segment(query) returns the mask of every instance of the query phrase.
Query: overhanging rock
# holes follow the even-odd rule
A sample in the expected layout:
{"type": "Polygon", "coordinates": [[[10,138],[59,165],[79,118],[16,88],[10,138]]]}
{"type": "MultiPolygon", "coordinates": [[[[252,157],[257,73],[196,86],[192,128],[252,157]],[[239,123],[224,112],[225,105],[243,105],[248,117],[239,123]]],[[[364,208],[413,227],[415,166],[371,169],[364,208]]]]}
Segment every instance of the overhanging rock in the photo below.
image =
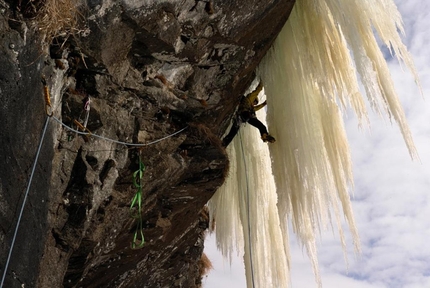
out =
{"type": "Polygon", "coordinates": [[[93,133],[113,140],[131,143],[155,141],[186,127],[182,133],[141,149],[131,149],[104,139],[77,135],[51,119],[26,206],[7,274],[5,287],[166,287],[197,287],[202,284],[198,262],[202,254],[204,232],[208,224],[203,207],[223,181],[228,165],[228,159],[219,141],[241,96],[254,78],[253,72],[287,19],[294,1],[184,1],[89,1],[83,13],[88,33],[51,46],[48,52],[30,27],[30,21],[20,16],[15,3],[0,2],[0,57],[1,121],[0,158],[4,164],[0,169],[0,209],[1,264],[5,263],[30,170],[45,118],[41,79],[42,73],[46,77],[51,93],[54,116],[75,129],[74,120],[84,121],[83,101],[88,95],[92,98],[87,128],[93,133]],[[136,190],[133,184],[133,172],[137,170],[139,152],[146,167],[143,177],[143,232],[146,241],[143,249],[133,250],[130,245],[136,226],[128,208],[136,190]]]}

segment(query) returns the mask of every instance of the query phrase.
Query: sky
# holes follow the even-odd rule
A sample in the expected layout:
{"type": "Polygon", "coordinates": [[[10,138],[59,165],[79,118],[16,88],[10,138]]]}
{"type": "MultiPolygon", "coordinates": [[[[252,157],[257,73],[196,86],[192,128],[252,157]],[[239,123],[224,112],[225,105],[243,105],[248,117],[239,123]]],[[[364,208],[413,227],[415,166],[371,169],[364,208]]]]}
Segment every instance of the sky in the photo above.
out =
{"type": "MultiPolygon", "coordinates": [[[[396,90],[402,103],[421,161],[412,161],[398,127],[387,120],[374,114],[370,114],[370,128],[359,129],[357,120],[350,112],[344,116],[352,157],[355,187],[352,204],[362,246],[362,253],[358,256],[354,256],[351,236],[346,232],[348,247],[348,265],[346,264],[338,237],[330,231],[321,235],[318,247],[318,255],[323,287],[374,288],[419,288],[430,287],[430,243],[430,49],[426,46],[430,41],[430,0],[394,0],[403,18],[406,34],[404,41],[413,57],[419,75],[423,93],[423,97],[409,72],[403,70],[395,58],[386,53],[396,90]]],[[[203,288],[235,288],[246,287],[244,267],[242,257],[233,258],[232,265],[220,255],[215,246],[214,237],[207,237],[205,251],[215,268],[203,280],[203,288]]],[[[291,287],[310,288],[317,287],[308,256],[291,236],[291,287]]]]}

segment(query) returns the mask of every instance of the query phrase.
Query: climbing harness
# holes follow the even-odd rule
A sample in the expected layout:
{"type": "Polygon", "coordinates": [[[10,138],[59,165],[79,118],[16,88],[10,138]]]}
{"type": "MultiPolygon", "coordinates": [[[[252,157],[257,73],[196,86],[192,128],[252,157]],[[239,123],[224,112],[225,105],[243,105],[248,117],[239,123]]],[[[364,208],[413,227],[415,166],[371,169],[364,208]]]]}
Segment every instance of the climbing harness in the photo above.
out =
{"type": "Polygon", "coordinates": [[[251,235],[250,214],[250,204],[249,185],[248,172],[245,157],[245,153],[244,151],[241,133],[239,130],[239,136],[242,155],[245,170],[246,182],[246,197],[248,225],[247,224],[248,231],[249,251],[250,263],[251,275],[252,287],[256,288],[255,287],[254,272],[253,261],[252,246],[251,235]]]}
{"type": "Polygon", "coordinates": [[[145,167],[141,159],[141,150],[139,150],[139,169],[133,173],[133,183],[137,190],[135,195],[130,206],[130,212],[133,213],[133,208],[138,207],[137,215],[134,216],[134,218],[137,218],[137,225],[135,233],[133,238],[132,245],[132,249],[138,249],[144,246],[144,241],[143,229],[142,208],[142,191],[143,193],[142,186],[143,188],[142,182],[143,174],[145,170],[145,167]]]}

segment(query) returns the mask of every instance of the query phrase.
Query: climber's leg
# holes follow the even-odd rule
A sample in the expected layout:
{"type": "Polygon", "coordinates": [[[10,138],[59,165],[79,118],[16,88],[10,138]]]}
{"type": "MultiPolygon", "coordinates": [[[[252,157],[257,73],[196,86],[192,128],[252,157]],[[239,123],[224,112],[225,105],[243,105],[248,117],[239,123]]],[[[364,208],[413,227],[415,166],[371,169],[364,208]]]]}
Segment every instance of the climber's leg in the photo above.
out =
{"type": "Polygon", "coordinates": [[[229,135],[226,135],[222,141],[222,143],[224,147],[227,147],[236,135],[239,130],[240,126],[240,123],[235,119],[234,118],[232,126],[228,134],[229,135]]]}
{"type": "Polygon", "coordinates": [[[268,132],[266,126],[260,121],[256,118],[255,117],[251,117],[247,122],[258,129],[259,129],[261,137],[264,142],[268,142],[272,143],[276,141],[275,138],[268,134],[268,132]]]}

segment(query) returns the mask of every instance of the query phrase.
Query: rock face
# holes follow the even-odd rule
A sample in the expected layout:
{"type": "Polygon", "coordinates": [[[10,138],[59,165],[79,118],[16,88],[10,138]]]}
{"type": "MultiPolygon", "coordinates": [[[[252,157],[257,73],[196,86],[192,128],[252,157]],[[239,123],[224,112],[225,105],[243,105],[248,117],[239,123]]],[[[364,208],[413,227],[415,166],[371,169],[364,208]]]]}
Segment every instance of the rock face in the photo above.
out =
{"type": "Polygon", "coordinates": [[[129,143],[150,143],[185,128],[181,133],[138,149],[93,136],[82,136],[68,130],[52,118],[47,119],[48,125],[11,258],[4,287],[199,287],[201,283],[201,267],[197,264],[202,255],[204,232],[208,226],[204,205],[222,183],[228,170],[228,160],[220,142],[241,96],[253,79],[253,71],[286,21],[294,1],[257,1],[251,0],[229,1],[135,1],[89,0],[84,11],[85,27],[73,37],[59,38],[47,48],[33,27],[31,19],[22,16],[24,2],[0,2],[0,120],[2,124],[0,143],[0,213],[0,266],[3,273],[19,213],[46,117],[41,76],[45,77],[50,93],[54,117],[76,129],[74,119],[83,124],[85,116],[84,103],[90,96],[91,102],[87,128],[93,133],[114,140],[129,143]],[[130,210],[130,204],[137,190],[133,183],[133,172],[139,169],[139,154],[146,169],[142,178],[142,220],[145,243],[142,249],[131,249],[131,243],[137,227],[136,208],[130,210]]]}

